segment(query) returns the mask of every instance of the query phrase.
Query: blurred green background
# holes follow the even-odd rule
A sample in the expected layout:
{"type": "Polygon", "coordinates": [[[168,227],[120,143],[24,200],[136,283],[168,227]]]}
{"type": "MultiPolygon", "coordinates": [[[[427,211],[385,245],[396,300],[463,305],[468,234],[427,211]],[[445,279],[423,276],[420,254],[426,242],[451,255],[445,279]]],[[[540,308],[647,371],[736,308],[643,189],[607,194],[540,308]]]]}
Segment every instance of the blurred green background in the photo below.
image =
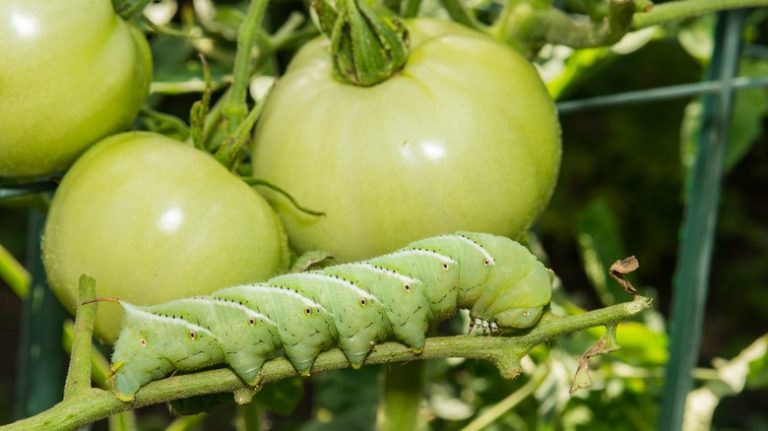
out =
{"type": "MultiPolygon", "coordinates": [[[[493,412],[495,421],[483,429],[655,429],[660,400],[667,345],[665,331],[670,309],[672,275],[675,269],[686,178],[696,149],[694,144],[701,107],[697,96],[572,111],[562,114],[563,162],[556,193],[531,235],[530,242],[563,282],[552,309],[571,313],[578,308],[591,309],[628,299],[606,273],[606,263],[634,253],[641,264],[632,281],[644,294],[656,297],[655,311],[618,330],[623,350],[598,360],[592,373],[594,388],[567,395],[578,356],[598,339],[599,330],[570,335],[531,353],[523,378],[503,382],[490,364],[458,360],[429,362],[428,395],[422,410],[430,429],[457,430],[474,423],[483,412],[493,412]],[[511,394],[520,394],[520,400],[508,408],[511,394]]],[[[768,136],[766,126],[768,88],[739,91],[733,118],[702,341],[694,387],[722,394],[725,361],[739,356],[750,345],[765,347],[768,320],[768,136]]],[[[633,35],[618,49],[601,48],[574,52],[562,49],[545,49],[536,60],[559,102],[701,81],[710,59],[714,18],[707,17],[633,35]]],[[[258,401],[271,429],[334,430],[370,430],[376,415],[379,373],[376,367],[330,373],[307,380],[290,380],[266,389],[258,401]]],[[[768,429],[768,379],[764,349],[761,357],[731,362],[749,368],[744,387],[732,389],[713,412],[712,429],[768,429]]],[[[5,345],[0,360],[0,424],[12,421],[19,366],[18,353],[22,303],[16,294],[0,280],[0,329],[5,345]]],[[[28,262],[32,250],[27,242],[30,206],[45,208],[44,196],[0,200],[0,244],[20,262],[28,262]]],[[[182,39],[153,35],[157,81],[183,82],[197,73],[191,45],[182,39]]],[[[764,10],[752,13],[747,21],[740,76],[768,76],[768,13],[764,10]]],[[[212,429],[219,424],[234,426],[234,406],[227,402],[213,409],[209,416],[178,421],[179,429],[212,429]]],[[[185,118],[196,95],[156,94],[150,102],[156,109],[185,118]]],[[[168,423],[165,406],[140,411],[140,429],[164,429],[168,423]]],[[[235,25],[243,5],[236,2],[216,2],[225,29],[235,25]]],[[[281,2],[270,9],[271,20],[281,22],[301,2],[281,2]]],[[[459,332],[463,323],[459,317],[440,330],[459,332]]],[[[222,30],[222,51],[231,53],[234,46],[222,30]]],[[[291,51],[274,58],[274,67],[280,70],[291,51]]],[[[231,66],[223,61],[213,63],[214,74],[231,66]]],[[[140,118],[138,127],[152,127],[140,118]]],[[[94,429],[107,429],[104,422],[94,429]]]]}

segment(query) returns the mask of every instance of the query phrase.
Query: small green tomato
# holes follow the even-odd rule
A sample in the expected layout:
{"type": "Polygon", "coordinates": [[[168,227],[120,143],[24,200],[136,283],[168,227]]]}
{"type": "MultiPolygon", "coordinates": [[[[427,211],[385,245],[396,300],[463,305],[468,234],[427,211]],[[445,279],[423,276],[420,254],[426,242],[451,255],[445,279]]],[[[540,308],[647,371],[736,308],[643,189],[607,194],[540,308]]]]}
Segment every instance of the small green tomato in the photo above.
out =
{"type": "Polygon", "coordinates": [[[49,174],[66,169],[84,150],[103,137],[129,126],[147,96],[152,72],[150,51],[144,36],[116,15],[109,0],[77,0],[57,1],[35,0],[1,0],[0,5],[0,176],[29,176],[49,174]]]}
{"type": "MultiPolygon", "coordinates": [[[[79,276],[84,273],[96,279],[97,296],[112,296],[135,304],[155,304],[182,297],[205,294],[228,286],[264,280],[286,268],[288,259],[286,238],[278,217],[259,194],[209,156],[194,148],[160,135],[144,132],[131,132],[112,136],[95,145],[74,164],[55,193],[46,224],[43,241],[43,260],[50,284],[56,294],[70,310],[74,310],[79,276]]],[[[110,341],[116,337],[121,321],[120,307],[109,304],[99,306],[96,333],[110,341]]]]}

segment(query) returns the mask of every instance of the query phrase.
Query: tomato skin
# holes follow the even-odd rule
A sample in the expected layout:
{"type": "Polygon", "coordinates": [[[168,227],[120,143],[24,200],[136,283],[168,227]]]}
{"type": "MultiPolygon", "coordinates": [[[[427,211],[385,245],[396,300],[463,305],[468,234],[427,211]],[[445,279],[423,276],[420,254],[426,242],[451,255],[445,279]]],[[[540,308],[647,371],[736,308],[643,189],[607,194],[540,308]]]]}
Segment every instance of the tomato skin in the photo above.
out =
{"type": "Polygon", "coordinates": [[[152,70],[151,56],[147,42],[139,31],[131,27],[116,15],[109,0],[80,0],[58,1],[32,0],[3,0],[0,4],[0,116],[0,176],[28,176],[49,174],[65,169],[88,147],[103,137],[129,126],[148,94],[152,70]]]}
{"type": "Polygon", "coordinates": [[[324,248],[340,261],[364,258],[392,250],[416,239],[462,229],[518,236],[526,230],[549,200],[555,184],[560,162],[560,131],[554,105],[534,68],[521,56],[504,45],[452,23],[421,19],[408,22],[412,44],[408,63],[399,74],[376,86],[364,88],[341,84],[332,78],[328,43],[318,38],[298,53],[269,96],[255,136],[253,166],[255,176],[271,181],[289,192],[305,206],[325,212],[326,217],[313,217],[300,213],[278,195],[265,193],[281,215],[292,245],[300,251],[324,248]]]}
{"type": "MultiPolygon", "coordinates": [[[[204,294],[232,285],[263,280],[285,269],[288,261],[286,236],[276,214],[260,195],[206,154],[175,140],[148,132],[129,132],[107,138],[90,149],[69,170],[55,194],[47,219],[43,240],[43,260],[50,284],[56,294],[71,311],[74,307],[79,276],[84,273],[96,278],[97,296],[113,296],[136,304],[154,304],[177,298],[204,294]]],[[[121,321],[120,306],[103,304],[99,307],[96,332],[110,341],[115,338],[121,321]]]]}

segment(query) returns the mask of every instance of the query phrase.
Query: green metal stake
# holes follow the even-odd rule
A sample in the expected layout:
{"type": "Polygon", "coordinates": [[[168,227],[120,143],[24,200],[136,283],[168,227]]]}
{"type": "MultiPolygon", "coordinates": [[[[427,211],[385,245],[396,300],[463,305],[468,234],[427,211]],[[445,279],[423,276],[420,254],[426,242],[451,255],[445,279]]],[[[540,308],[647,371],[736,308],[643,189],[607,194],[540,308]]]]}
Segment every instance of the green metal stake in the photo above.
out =
{"type": "Polygon", "coordinates": [[[62,324],[66,315],[65,311],[47,286],[46,279],[40,256],[40,240],[45,216],[33,208],[30,212],[30,220],[28,232],[28,269],[32,277],[29,293],[25,299],[23,309],[21,343],[19,355],[19,366],[14,413],[16,419],[32,416],[49,408],[61,400],[63,396],[65,355],[62,346],[62,324]]]}
{"type": "Polygon", "coordinates": [[[725,155],[734,97],[734,89],[727,83],[737,75],[741,43],[742,28],[746,10],[737,10],[719,14],[715,32],[716,41],[711,64],[708,73],[710,79],[720,80],[723,84],[719,93],[704,96],[704,121],[702,125],[697,158],[686,188],[686,205],[680,236],[677,266],[673,281],[672,316],[670,342],[670,359],[667,365],[663,402],[659,419],[659,430],[678,430],[682,428],[686,398],[692,387],[691,371],[696,364],[701,338],[708,286],[708,282],[725,155]]]}

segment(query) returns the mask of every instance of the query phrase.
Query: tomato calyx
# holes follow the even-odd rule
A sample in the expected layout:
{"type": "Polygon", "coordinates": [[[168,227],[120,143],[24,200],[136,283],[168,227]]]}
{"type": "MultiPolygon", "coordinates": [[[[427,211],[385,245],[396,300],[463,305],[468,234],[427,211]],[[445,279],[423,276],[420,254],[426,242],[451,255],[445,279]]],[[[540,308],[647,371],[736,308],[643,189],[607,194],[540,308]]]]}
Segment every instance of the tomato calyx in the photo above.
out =
{"type": "Polygon", "coordinates": [[[409,41],[407,29],[400,19],[384,11],[375,10],[366,0],[337,0],[335,10],[327,0],[314,0],[313,9],[317,15],[320,28],[331,40],[332,58],[334,77],[342,83],[366,87],[373,86],[386,80],[401,70],[407,62],[409,41]]]}

